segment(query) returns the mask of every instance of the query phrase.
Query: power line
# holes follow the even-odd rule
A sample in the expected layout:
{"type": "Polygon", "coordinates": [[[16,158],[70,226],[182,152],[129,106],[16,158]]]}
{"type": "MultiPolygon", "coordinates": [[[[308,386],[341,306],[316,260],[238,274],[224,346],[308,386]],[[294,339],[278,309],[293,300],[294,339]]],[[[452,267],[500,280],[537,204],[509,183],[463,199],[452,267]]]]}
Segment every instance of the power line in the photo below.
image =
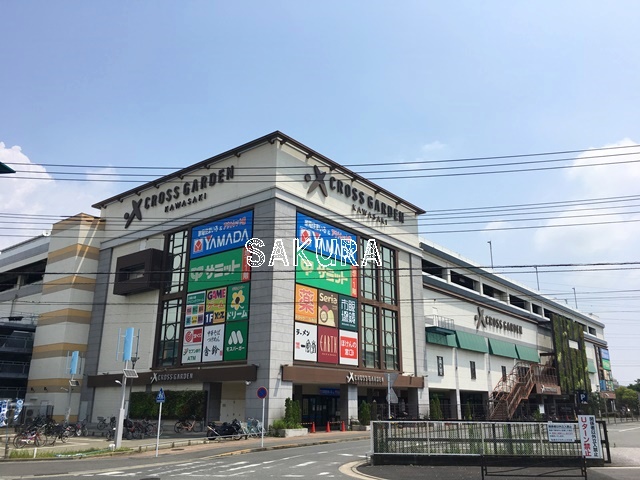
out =
{"type": "MultiPolygon", "coordinates": [[[[640,147],[639,143],[632,145],[627,145],[607,147],[553,151],[547,152],[541,152],[492,156],[466,157],[460,158],[433,160],[426,160],[402,162],[402,165],[421,164],[453,163],[458,162],[466,162],[531,157],[576,154],[579,153],[605,151],[640,147]]],[[[86,164],[80,165],[48,163],[38,163],[39,166],[54,167],[83,168],[115,168],[111,165],[94,165],[86,164]]],[[[122,169],[161,170],[169,170],[173,171],[182,170],[184,166],[167,167],[159,166],[117,166],[117,168],[122,169]]],[[[388,165],[396,166],[399,162],[367,162],[355,164],[344,163],[342,166],[349,168],[369,166],[388,165]]],[[[8,165],[14,165],[18,167],[25,164],[5,162],[8,165]]],[[[309,168],[305,165],[288,168],[309,168]]],[[[273,168],[271,167],[255,166],[254,168],[273,168]]]]}

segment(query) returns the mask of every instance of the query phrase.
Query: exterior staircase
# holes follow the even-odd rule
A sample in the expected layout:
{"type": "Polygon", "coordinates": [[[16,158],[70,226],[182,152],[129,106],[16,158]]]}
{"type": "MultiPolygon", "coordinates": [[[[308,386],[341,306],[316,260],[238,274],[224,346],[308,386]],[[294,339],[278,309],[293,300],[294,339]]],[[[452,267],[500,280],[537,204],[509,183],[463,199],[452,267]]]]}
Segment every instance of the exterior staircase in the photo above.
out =
{"type": "Polygon", "coordinates": [[[537,364],[518,362],[514,366],[510,374],[500,380],[494,389],[493,396],[490,406],[489,419],[495,421],[503,421],[510,420],[523,400],[528,398],[532,391],[536,383],[536,373],[541,366],[537,364]]]}

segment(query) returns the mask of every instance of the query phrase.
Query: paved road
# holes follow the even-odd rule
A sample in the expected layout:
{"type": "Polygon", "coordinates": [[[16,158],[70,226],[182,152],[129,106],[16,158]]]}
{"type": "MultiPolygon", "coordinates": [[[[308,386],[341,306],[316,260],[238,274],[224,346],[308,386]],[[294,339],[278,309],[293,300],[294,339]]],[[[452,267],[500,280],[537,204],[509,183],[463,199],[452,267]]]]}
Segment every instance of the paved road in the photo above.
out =
{"type": "MultiPolygon", "coordinates": [[[[367,432],[320,432],[303,437],[286,439],[265,437],[263,449],[261,438],[236,441],[230,440],[203,445],[201,435],[184,435],[161,439],[163,448],[155,456],[155,439],[124,441],[122,445],[138,449],[144,452],[105,458],[87,458],[70,461],[55,460],[7,462],[0,463],[0,480],[12,480],[20,478],[75,478],[79,476],[112,477],[125,477],[137,479],[170,479],[207,477],[228,476],[244,476],[280,478],[291,478],[311,476],[377,478],[388,480],[422,480],[426,478],[440,480],[480,479],[480,467],[367,466],[365,459],[371,447],[367,432]],[[279,471],[274,464],[283,463],[279,471]],[[190,437],[192,445],[187,444],[190,437]]],[[[609,430],[613,463],[609,466],[589,469],[589,480],[637,480],[640,476],[640,424],[609,425],[609,430]]],[[[79,449],[79,444],[105,447],[108,443],[100,437],[74,439],[67,447],[79,449]]],[[[541,471],[520,471],[501,478],[522,480],[523,474],[542,473],[541,471]]]]}

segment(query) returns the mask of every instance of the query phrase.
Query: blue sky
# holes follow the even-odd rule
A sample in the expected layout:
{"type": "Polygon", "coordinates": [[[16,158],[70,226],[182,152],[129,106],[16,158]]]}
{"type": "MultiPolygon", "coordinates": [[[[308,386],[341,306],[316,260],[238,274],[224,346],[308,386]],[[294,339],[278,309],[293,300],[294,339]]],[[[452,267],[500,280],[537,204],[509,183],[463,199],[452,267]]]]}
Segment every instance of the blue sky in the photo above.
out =
{"type": "MultiPolygon", "coordinates": [[[[5,0],[0,6],[3,27],[0,31],[0,161],[22,163],[21,169],[45,174],[50,180],[0,179],[0,213],[72,215],[81,211],[95,213],[89,205],[135,185],[92,183],[90,189],[58,180],[60,168],[43,164],[88,165],[83,171],[122,174],[121,166],[184,167],[278,129],[321,153],[364,174],[374,167],[356,167],[361,164],[451,159],[633,145],[640,140],[639,3],[631,1],[501,2],[342,2],[248,1],[26,2],[5,0]]],[[[636,195],[640,168],[633,163],[614,166],[491,175],[383,180],[377,182],[427,211],[636,195]]],[[[636,245],[640,228],[634,223],[555,228],[441,234],[431,218],[424,217],[425,237],[483,265],[490,265],[489,240],[495,265],[618,262],[639,261],[636,245]]],[[[540,290],[573,305],[575,287],[579,309],[598,314],[605,323],[616,378],[625,385],[640,377],[640,364],[633,354],[640,337],[638,297],[639,273],[630,271],[539,273],[540,290]]],[[[17,241],[8,226],[0,223],[0,247],[17,241]]],[[[535,288],[534,274],[513,274],[516,279],[535,288]]],[[[531,223],[542,227],[557,220],[531,223]]],[[[620,220],[638,219],[628,212],[620,220]]],[[[492,226],[486,223],[472,227],[481,230],[492,226]]]]}

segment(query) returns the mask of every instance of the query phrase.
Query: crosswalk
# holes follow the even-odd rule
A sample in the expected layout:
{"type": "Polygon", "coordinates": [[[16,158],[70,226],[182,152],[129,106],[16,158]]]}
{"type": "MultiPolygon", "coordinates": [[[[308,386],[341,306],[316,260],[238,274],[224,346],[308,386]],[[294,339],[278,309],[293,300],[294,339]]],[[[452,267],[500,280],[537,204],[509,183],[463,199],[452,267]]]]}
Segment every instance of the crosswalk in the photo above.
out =
{"type": "Polygon", "coordinates": [[[79,477],[108,478],[126,478],[150,480],[173,480],[207,478],[261,478],[306,478],[315,476],[325,478],[340,478],[344,477],[339,472],[339,466],[350,460],[362,459],[366,456],[334,451],[315,452],[311,461],[308,456],[299,455],[285,456],[275,459],[269,458],[265,451],[250,455],[253,458],[238,460],[237,456],[220,458],[198,460],[170,465],[154,466],[80,474],[79,477]]]}

